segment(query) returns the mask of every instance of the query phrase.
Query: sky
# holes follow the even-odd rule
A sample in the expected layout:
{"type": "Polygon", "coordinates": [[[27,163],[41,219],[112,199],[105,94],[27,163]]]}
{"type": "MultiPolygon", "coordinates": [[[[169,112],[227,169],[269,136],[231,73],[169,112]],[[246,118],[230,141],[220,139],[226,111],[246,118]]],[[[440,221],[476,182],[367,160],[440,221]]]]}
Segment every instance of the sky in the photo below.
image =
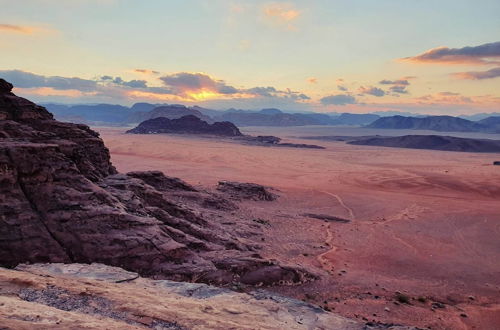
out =
{"type": "Polygon", "coordinates": [[[290,111],[340,112],[364,113],[378,111],[457,115],[500,111],[500,1],[496,0],[352,0],[252,1],[207,0],[0,0],[0,77],[14,83],[16,94],[38,102],[132,104],[138,102],[194,104],[215,109],[257,109],[275,107],[290,111]]]}

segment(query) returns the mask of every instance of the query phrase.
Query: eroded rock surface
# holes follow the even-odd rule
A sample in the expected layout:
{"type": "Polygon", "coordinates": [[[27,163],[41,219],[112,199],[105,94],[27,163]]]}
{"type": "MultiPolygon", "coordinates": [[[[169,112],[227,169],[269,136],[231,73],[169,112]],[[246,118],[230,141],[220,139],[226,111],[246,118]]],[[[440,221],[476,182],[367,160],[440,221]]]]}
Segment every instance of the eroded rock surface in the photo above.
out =
{"type": "Polygon", "coordinates": [[[15,270],[0,269],[0,324],[7,329],[63,329],[74,328],[125,329],[142,329],[146,328],[163,329],[336,329],[340,330],[357,329],[409,329],[396,326],[371,326],[339,316],[298,300],[284,297],[261,290],[245,293],[239,293],[226,289],[201,284],[176,282],[165,280],[154,280],[142,278],[137,274],[100,264],[39,264],[35,265],[21,265],[15,270]]]}
{"type": "Polygon", "coordinates": [[[237,205],[220,195],[201,191],[178,179],[167,177],[160,172],[133,172],[126,174],[117,173],[110,161],[110,155],[98,134],[85,125],[57,122],[46,109],[13,94],[11,85],[0,79],[0,266],[13,267],[21,263],[53,262],[72,263],[86,263],[97,262],[117,266],[148,276],[180,280],[227,283],[250,277],[254,283],[268,282],[255,277],[255,272],[273,267],[275,280],[299,283],[314,277],[299,269],[277,265],[262,258],[258,253],[261,231],[241,216],[236,219],[229,211],[237,209],[237,205]]]}

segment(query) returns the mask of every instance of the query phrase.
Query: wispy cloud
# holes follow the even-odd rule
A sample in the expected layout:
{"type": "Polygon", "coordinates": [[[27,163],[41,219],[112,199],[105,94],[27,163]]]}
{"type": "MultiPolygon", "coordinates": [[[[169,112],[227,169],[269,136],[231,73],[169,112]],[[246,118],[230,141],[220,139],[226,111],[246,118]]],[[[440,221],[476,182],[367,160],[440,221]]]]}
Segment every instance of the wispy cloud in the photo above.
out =
{"type": "Polygon", "coordinates": [[[394,94],[391,95],[398,96],[397,94],[407,94],[408,92],[406,88],[410,85],[409,79],[413,79],[416,77],[410,76],[406,77],[399,79],[392,80],[386,79],[379,81],[379,84],[384,85],[391,85],[388,90],[394,94]]]}
{"type": "Polygon", "coordinates": [[[390,80],[384,79],[379,82],[379,84],[390,85],[408,85],[410,84],[407,79],[390,80]]]}
{"type": "Polygon", "coordinates": [[[262,10],[263,14],[267,21],[274,25],[284,27],[288,30],[296,30],[297,28],[295,24],[296,20],[301,16],[301,11],[296,8],[292,3],[282,2],[275,2],[264,5],[262,10]]]}
{"type": "Polygon", "coordinates": [[[324,105],[342,105],[340,106],[351,104],[356,104],[357,100],[353,96],[346,94],[336,94],[338,95],[334,95],[326,96],[320,99],[320,102],[324,105]]]}
{"type": "Polygon", "coordinates": [[[500,77],[500,67],[498,67],[486,71],[482,71],[464,72],[453,73],[452,76],[459,79],[476,80],[492,79],[495,78],[500,77]]]}
{"type": "Polygon", "coordinates": [[[415,63],[455,64],[475,64],[479,65],[498,64],[500,63],[500,42],[494,42],[476,46],[469,46],[461,48],[456,48],[440,47],[429,50],[419,55],[400,59],[401,61],[415,63]]]}
{"type": "Polygon", "coordinates": [[[385,91],[379,88],[375,87],[372,86],[368,87],[361,86],[358,90],[359,93],[364,95],[366,94],[378,97],[381,97],[385,95],[386,94],[385,91]]]}
{"type": "Polygon", "coordinates": [[[136,73],[150,75],[156,75],[161,74],[159,73],[161,72],[147,69],[134,69],[133,71],[136,73]]]}
{"type": "Polygon", "coordinates": [[[0,24],[0,33],[13,33],[28,34],[32,34],[34,33],[36,29],[32,27],[19,25],[7,24],[0,24]]]}

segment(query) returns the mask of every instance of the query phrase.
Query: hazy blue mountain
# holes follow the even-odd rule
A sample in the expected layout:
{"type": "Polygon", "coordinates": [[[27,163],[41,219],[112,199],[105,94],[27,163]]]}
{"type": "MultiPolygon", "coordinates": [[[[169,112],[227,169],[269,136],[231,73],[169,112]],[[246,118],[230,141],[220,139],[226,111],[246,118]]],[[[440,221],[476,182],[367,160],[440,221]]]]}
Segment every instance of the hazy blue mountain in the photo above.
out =
{"type": "Polygon", "coordinates": [[[366,127],[370,128],[387,129],[410,129],[429,130],[449,132],[483,132],[488,131],[488,127],[479,123],[456,117],[448,116],[431,116],[420,118],[414,117],[393,116],[389,117],[381,117],[366,127]]]}

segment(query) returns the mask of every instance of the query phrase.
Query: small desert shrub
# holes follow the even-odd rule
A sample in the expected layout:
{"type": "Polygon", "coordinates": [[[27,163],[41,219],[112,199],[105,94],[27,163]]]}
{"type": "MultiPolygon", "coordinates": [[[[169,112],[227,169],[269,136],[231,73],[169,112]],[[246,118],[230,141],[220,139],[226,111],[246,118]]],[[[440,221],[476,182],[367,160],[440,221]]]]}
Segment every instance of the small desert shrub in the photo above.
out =
{"type": "Polygon", "coordinates": [[[396,300],[401,303],[408,304],[410,303],[410,299],[409,296],[406,295],[401,293],[397,293],[396,296],[396,300]]]}

